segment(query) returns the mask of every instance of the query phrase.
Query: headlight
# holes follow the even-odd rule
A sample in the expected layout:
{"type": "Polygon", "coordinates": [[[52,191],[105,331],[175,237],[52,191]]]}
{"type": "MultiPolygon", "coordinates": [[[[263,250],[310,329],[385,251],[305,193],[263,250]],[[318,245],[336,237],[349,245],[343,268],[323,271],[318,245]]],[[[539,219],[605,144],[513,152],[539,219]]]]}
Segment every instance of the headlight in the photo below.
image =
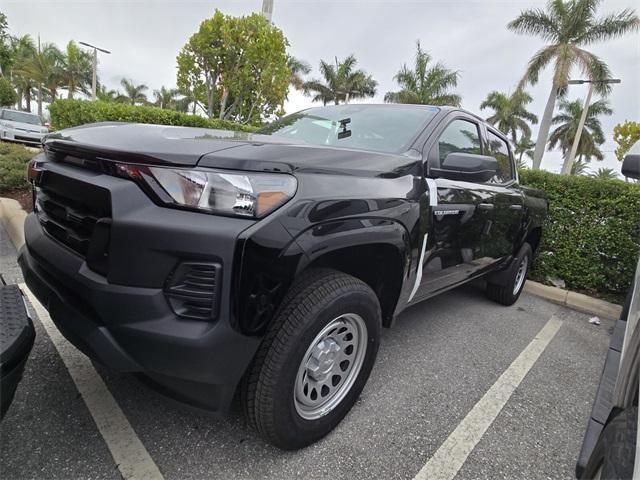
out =
{"type": "Polygon", "coordinates": [[[155,181],[169,197],[164,203],[201,210],[205,212],[255,218],[263,217],[291,199],[295,193],[297,185],[296,177],[286,174],[280,174],[224,171],[220,170],[195,170],[137,166],[118,164],[118,173],[137,180],[142,180],[148,184],[155,181]]]}

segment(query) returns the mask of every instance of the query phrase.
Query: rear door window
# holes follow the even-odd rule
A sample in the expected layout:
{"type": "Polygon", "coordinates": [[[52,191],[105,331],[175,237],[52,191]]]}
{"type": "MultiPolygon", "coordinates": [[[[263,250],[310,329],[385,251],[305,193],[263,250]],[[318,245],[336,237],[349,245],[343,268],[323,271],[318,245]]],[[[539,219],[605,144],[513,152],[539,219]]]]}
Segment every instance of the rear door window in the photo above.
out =
{"type": "Polygon", "coordinates": [[[514,179],[513,165],[508,144],[505,140],[488,130],[488,150],[487,154],[496,158],[498,164],[496,174],[490,181],[490,183],[504,184],[509,182],[514,179]]]}

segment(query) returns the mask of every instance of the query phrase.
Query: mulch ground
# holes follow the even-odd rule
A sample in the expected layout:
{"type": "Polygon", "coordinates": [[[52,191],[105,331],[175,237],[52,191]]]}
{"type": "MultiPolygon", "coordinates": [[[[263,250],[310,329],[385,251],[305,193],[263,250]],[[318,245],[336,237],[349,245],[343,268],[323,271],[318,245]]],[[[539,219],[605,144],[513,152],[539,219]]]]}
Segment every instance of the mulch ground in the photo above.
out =
{"type": "Polygon", "coordinates": [[[32,212],[32,195],[30,189],[16,189],[14,190],[10,190],[0,193],[0,196],[10,198],[18,201],[24,210],[28,212],[32,212]]]}

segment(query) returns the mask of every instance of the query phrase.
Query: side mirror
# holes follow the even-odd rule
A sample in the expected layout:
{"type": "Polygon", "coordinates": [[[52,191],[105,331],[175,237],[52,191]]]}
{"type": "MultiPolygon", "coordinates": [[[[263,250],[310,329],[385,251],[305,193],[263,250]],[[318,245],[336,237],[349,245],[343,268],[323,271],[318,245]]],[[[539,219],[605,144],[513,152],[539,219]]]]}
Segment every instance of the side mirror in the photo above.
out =
{"type": "Polygon", "coordinates": [[[452,180],[456,180],[480,183],[488,181],[496,174],[498,163],[494,157],[460,152],[457,152],[448,154],[442,163],[439,168],[430,168],[429,173],[434,176],[452,180]]]}
{"type": "Polygon", "coordinates": [[[623,160],[622,170],[622,175],[626,177],[636,179],[640,179],[640,140],[633,145],[629,151],[625,156],[623,160]]]}

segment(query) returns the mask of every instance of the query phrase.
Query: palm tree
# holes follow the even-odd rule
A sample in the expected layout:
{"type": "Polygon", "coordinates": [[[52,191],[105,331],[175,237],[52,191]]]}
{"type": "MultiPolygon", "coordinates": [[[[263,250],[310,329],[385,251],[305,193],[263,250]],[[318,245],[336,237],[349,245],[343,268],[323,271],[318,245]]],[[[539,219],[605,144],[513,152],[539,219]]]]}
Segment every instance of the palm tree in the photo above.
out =
{"type": "Polygon", "coordinates": [[[67,90],[67,98],[72,99],[75,92],[78,91],[88,94],[90,90],[90,86],[92,82],[92,58],[91,54],[80,49],[73,40],[68,42],[62,67],[62,75],[65,86],[67,90]]]}
{"type": "Polygon", "coordinates": [[[118,99],[124,103],[127,103],[131,105],[142,104],[147,103],[147,98],[144,92],[149,89],[145,84],[135,85],[132,80],[129,80],[124,78],[121,80],[121,84],[124,89],[124,94],[119,95],[118,99]]]}
{"type": "Polygon", "coordinates": [[[37,91],[37,114],[42,117],[45,90],[47,90],[53,100],[57,95],[57,87],[60,82],[60,64],[62,60],[62,53],[54,44],[46,43],[41,46],[33,53],[32,57],[28,59],[20,66],[15,70],[19,75],[30,78],[36,85],[37,91]]]}
{"type": "Polygon", "coordinates": [[[401,88],[399,92],[387,92],[384,98],[386,102],[435,105],[445,105],[460,106],[462,99],[460,95],[454,94],[450,90],[456,87],[459,79],[459,72],[447,69],[440,61],[433,66],[429,65],[432,59],[428,52],[422,50],[420,42],[416,42],[417,49],[415,57],[413,70],[405,64],[397,73],[394,78],[401,88]]]}
{"type": "Polygon", "coordinates": [[[530,137],[522,136],[515,145],[514,153],[518,156],[516,160],[517,166],[518,169],[529,168],[523,157],[525,155],[532,160],[534,151],[532,150],[535,146],[535,142],[532,141],[530,137]]]}
{"type": "Polygon", "coordinates": [[[304,80],[301,76],[309,74],[311,70],[311,66],[305,61],[292,56],[287,56],[287,66],[291,72],[289,83],[293,87],[298,90],[304,90],[304,80]]]}
{"type": "Polygon", "coordinates": [[[591,177],[602,180],[613,180],[618,178],[617,174],[613,169],[609,168],[600,168],[595,172],[589,175],[591,176],[591,177]]]}
{"type": "Polygon", "coordinates": [[[154,90],[154,97],[156,98],[155,105],[162,109],[175,109],[177,100],[177,96],[179,95],[179,90],[174,88],[167,88],[163,86],[158,90],[154,90]]]}
{"type": "Polygon", "coordinates": [[[35,55],[36,47],[32,38],[28,35],[11,39],[11,52],[12,62],[10,72],[6,72],[14,85],[18,94],[18,108],[31,112],[31,101],[35,86],[33,79],[26,73],[20,70],[27,65],[31,58],[35,55]],[[24,108],[22,101],[23,97],[25,101],[24,108]]]}
{"type": "Polygon", "coordinates": [[[102,101],[111,102],[115,102],[120,95],[116,90],[110,89],[103,84],[99,84],[96,92],[96,96],[98,100],[102,101]]]}
{"type": "Polygon", "coordinates": [[[496,91],[490,92],[480,106],[481,109],[490,108],[494,110],[494,114],[487,118],[487,121],[506,134],[510,134],[513,144],[517,145],[517,132],[520,131],[524,138],[531,138],[531,129],[528,123],[537,124],[538,120],[537,116],[527,110],[526,107],[532,101],[532,97],[527,93],[521,90],[516,90],[513,94],[509,95],[496,91]]]}
{"type": "MultiPolygon", "coordinates": [[[[628,9],[602,17],[596,17],[596,10],[602,0],[549,0],[546,10],[534,8],[522,11],[518,17],[508,24],[508,28],[517,33],[537,36],[549,43],[531,57],[519,86],[521,90],[529,83],[536,84],[542,71],[550,64],[554,65],[552,86],[540,125],[533,162],[533,169],[539,169],[547,141],[557,97],[566,94],[569,77],[573,66],[578,66],[589,79],[596,80],[610,77],[610,70],[604,61],[581,47],[593,43],[610,39],[638,29],[640,25],[640,20],[633,10],[628,9]]],[[[610,87],[605,84],[595,84],[596,91],[602,95],[608,94],[610,87]]]]}
{"type": "Polygon", "coordinates": [[[571,171],[571,175],[574,176],[584,175],[587,171],[588,167],[588,162],[585,160],[580,159],[576,159],[572,165],[571,171]]]}
{"type": "Polygon", "coordinates": [[[320,61],[320,70],[325,81],[314,79],[303,83],[303,90],[306,95],[312,95],[312,101],[322,101],[324,105],[332,101],[337,105],[341,102],[348,103],[350,99],[369,97],[373,97],[376,92],[377,82],[371,76],[361,69],[356,70],[355,68],[357,61],[354,55],[350,55],[341,62],[336,58],[335,65],[328,63],[323,60],[320,61]]]}
{"type": "MultiPolygon", "coordinates": [[[[604,157],[598,146],[604,143],[605,139],[601,124],[598,115],[609,115],[613,113],[607,101],[600,100],[590,104],[576,154],[580,160],[584,160],[588,163],[593,157],[601,161],[604,157]]],[[[569,154],[577,132],[579,122],[582,115],[583,105],[580,100],[571,101],[563,100],[559,104],[560,113],[552,118],[552,125],[559,125],[554,129],[549,138],[549,149],[559,147],[566,159],[569,154]]]]}

